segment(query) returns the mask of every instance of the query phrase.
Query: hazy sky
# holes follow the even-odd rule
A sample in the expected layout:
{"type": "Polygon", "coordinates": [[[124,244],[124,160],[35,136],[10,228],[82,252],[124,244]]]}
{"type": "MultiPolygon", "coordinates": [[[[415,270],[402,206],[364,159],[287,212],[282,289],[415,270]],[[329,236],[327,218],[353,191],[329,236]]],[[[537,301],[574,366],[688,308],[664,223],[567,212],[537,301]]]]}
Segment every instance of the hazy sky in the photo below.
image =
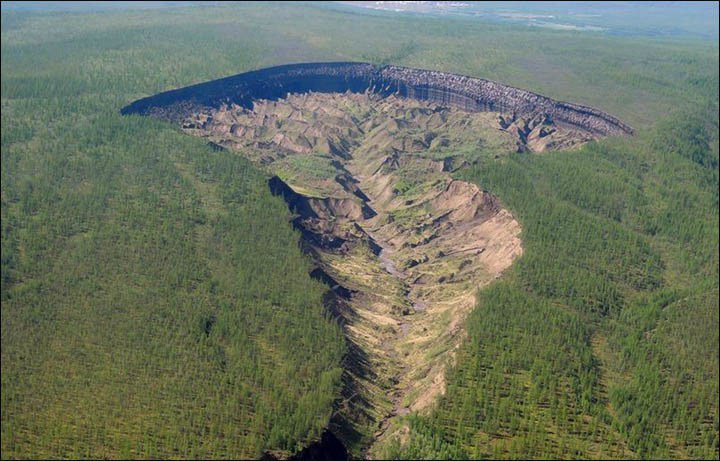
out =
{"type": "MultiPolygon", "coordinates": [[[[318,4],[333,8],[366,8],[389,14],[415,14],[472,17],[480,21],[503,22],[561,30],[573,30],[628,35],[661,36],[679,36],[718,40],[719,14],[718,2],[711,1],[699,2],[643,2],[639,1],[621,2],[570,2],[550,1],[538,2],[522,1],[514,2],[508,1],[468,2],[457,0],[452,2],[395,2],[391,1],[325,2],[318,4]]],[[[239,2],[197,1],[167,1],[153,2],[113,1],[109,2],[93,1],[65,2],[35,1],[23,2],[3,1],[2,10],[65,11],[93,11],[181,7],[212,6],[239,2]]]]}

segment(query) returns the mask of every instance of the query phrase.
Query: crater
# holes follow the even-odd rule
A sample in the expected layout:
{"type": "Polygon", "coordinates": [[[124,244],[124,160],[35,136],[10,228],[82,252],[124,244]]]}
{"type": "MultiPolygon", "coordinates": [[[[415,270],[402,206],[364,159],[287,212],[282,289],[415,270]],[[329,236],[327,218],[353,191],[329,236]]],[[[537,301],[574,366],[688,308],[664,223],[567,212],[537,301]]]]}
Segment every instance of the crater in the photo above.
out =
{"type": "Polygon", "coordinates": [[[325,93],[370,92],[384,96],[394,95],[433,102],[470,111],[488,111],[510,114],[510,120],[520,117],[530,120],[539,114],[547,117],[559,124],[565,124],[595,135],[613,135],[632,134],[632,128],[611,115],[590,107],[559,101],[531,92],[484,79],[436,71],[415,69],[390,65],[384,66],[353,62],[314,63],[292,64],[258,70],[162,93],[136,101],[122,109],[123,114],[137,113],[182,122],[192,113],[197,113],[229,104],[234,104],[250,110],[257,99],[276,100],[284,98],[291,93],[321,92],[325,93]]]}
{"type": "Polygon", "coordinates": [[[486,80],[439,72],[359,63],[323,63],[290,65],[256,71],[164,93],[131,103],[122,112],[153,116],[179,124],[184,131],[247,157],[268,172],[270,191],[286,200],[294,224],[302,233],[303,246],[315,262],[311,275],[328,285],[328,306],[344,328],[350,352],[345,362],[344,388],[329,429],[355,453],[373,455],[390,435],[404,430],[403,415],[428,409],[444,391],[444,375],[463,336],[464,319],[475,304],[475,291],[496,279],[523,253],[519,223],[492,193],[453,177],[453,172],[476,162],[495,161],[514,151],[538,152],[575,147],[601,136],[632,134],[632,129],[615,118],[595,109],[563,102],[486,80]]]}

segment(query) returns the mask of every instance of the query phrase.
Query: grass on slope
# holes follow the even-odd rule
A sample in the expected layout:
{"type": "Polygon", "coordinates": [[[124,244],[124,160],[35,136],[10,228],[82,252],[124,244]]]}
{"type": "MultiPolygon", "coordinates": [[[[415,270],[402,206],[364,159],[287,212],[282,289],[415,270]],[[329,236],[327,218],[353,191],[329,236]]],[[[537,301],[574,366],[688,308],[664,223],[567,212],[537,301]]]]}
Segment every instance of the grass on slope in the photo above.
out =
{"type": "MultiPolygon", "coordinates": [[[[183,76],[195,78],[227,72],[228,47],[193,30],[159,27],[142,31],[126,25],[94,31],[92,22],[80,28],[62,26],[63,16],[32,16],[30,23],[49,21],[52,27],[36,29],[24,24],[8,31],[3,11],[2,86],[2,458],[79,458],[238,458],[257,457],[266,449],[288,454],[319,435],[328,422],[339,387],[344,340],[322,305],[325,287],[308,278],[308,262],[298,249],[298,235],[289,227],[285,203],[269,194],[264,176],[238,155],[213,149],[149,119],[120,117],[118,107],[136,96],[178,83],[183,76]],[[192,39],[204,47],[203,57],[182,60],[192,39]]],[[[234,65],[252,62],[245,47],[237,46],[234,65]]]]}

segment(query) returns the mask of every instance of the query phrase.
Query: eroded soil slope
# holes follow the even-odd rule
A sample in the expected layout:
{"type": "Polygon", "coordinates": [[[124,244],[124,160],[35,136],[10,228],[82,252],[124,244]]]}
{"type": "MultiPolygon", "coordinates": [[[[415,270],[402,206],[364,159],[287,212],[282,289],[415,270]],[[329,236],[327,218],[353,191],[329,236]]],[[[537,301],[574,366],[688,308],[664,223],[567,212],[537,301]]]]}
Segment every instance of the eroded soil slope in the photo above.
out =
{"type": "Polygon", "coordinates": [[[318,265],[312,275],[329,283],[328,304],[343,321],[351,351],[346,364],[346,390],[338,412],[350,423],[344,436],[365,444],[371,435],[380,442],[389,434],[402,429],[395,417],[427,407],[444,389],[444,371],[462,337],[463,320],[473,305],[476,290],[496,278],[522,253],[519,224],[492,194],[469,183],[452,179],[451,172],[464,164],[483,157],[494,158],[515,150],[540,151],[584,143],[590,136],[555,124],[544,116],[528,120],[495,113],[461,111],[421,101],[368,94],[327,94],[307,93],[276,101],[256,101],[252,111],[233,105],[192,115],[183,121],[183,129],[250,157],[275,175],[269,183],[275,193],[283,195],[296,216],[294,223],[302,230],[305,244],[318,265]]]}

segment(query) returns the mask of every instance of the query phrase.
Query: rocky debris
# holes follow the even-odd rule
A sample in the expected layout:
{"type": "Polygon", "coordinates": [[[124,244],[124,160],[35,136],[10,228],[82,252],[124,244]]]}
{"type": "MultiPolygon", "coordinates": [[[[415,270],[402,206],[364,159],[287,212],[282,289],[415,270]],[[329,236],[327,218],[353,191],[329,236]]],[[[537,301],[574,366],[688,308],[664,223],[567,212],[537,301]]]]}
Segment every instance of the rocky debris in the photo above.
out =
{"type": "Polygon", "coordinates": [[[335,181],[342,186],[345,191],[351,193],[364,202],[368,202],[370,200],[361,189],[357,185],[358,181],[354,178],[344,173],[336,176],[335,181]]]}
{"type": "Polygon", "coordinates": [[[585,143],[593,139],[591,135],[570,127],[561,128],[553,123],[552,117],[545,114],[539,114],[529,118],[502,114],[497,117],[499,127],[510,134],[516,139],[518,151],[544,152],[550,150],[568,149],[585,143]]]}
{"type": "MultiPolygon", "coordinates": [[[[258,162],[265,164],[296,154],[308,155],[320,153],[334,157],[334,167],[343,172],[342,161],[351,160],[351,153],[357,146],[356,140],[362,137],[366,148],[390,153],[379,168],[384,171],[401,168],[409,161],[418,162],[420,158],[404,155],[429,151],[438,152],[449,151],[450,146],[457,145],[459,139],[467,136],[457,134],[471,132],[487,124],[474,113],[444,108],[434,102],[423,102],[425,107],[397,107],[398,101],[407,99],[391,96],[383,97],[369,93],[359,94],[345,93],[344,97],[355,107],[362,107],[363,98],[376,103],[383,100],[392,104],[383,104],[383,116],[368,117],[363,123],[355,123],[369,114],[352,114],[349,106],[345,112],[319,105],[307,94],[291,94],[285,100],[271,101],[255,101],[253,111],[233,104],[188,115],[181,123],[186,131],[205,135],[211,133],[220,145],[231,148],[250,147],[264,152],[258,162]],[[457,113],[465,113],[466,117],[457,117],[457,113]]],[[[570,148],[584,144],[597,136],[566,124],[557,124],[550,115],[538,114],[526,117],[501,113],[496,116],[497,126],[515,140],[515,150],[537,152],[570,148]]],[[[452,155],[441,161],[427,160],[427,167],[441,171],[454,171],[469,163],[464,156],[452,155]]],[[[350,193],[355,194],[352,184],[339,177],[338,182],[350,193]]]]}
{"type": "Polygon", "coordinates": [[[405,263],[405,268],[408,269],[412,268],[420,264],[427,262],[429,258],[427,254],[423,254],[418,257],[410,259],[405,263]]]}
{"type": "Polygon", "coordinates": [[[350,377],[372,408],[368,409],[384,435],[390,419],[432,404],[434,397],[443,392],[442,375],[462,332],[462,319],[473,306],[475,288],[495,279],[522,252],[518,224],[491,193],[466,182],[452,179],[447,172],[466,163],[465,157],[432,151],[435,140],[444,139],[450,151],[485,132],[502,138],[509,152],[512,147],[512,124],[526,140],[535,129],[552,127],[551,121],[540,118],[523,121],[508,118],[503,129],[496,117],[443,108],[432,102],[367,94],[315,95],[292,95],[281,101],[256,101],[257,113],[240,107],[225,107],[219,117],[213,112],[194,116],[193,123],[205,129],[189,128],[185,131],[215,139],[222,145],[233,146],[254,160],[278,156],[266,166],[272,171],[281,170],[294,181],[289,182],[277,176],[270,181],[273,192],[284,197],[317,265],[311,275],[327,284],[333,293],[333,302],[344,307],[330,309],[342,316],[348,338],[387,377],[387,382],[350,377]],[[320,177],[314,170],[295,175],[285,169],[313,163],[316,159],[325,159],[323,165],[333,167],[320,177]],[[286,148],[279,139],[297,140],[301,133],[310,141],[310,153],[286,148]],[[327,139],[347,148],[346,152],[326,151],[327,139]],[[217,124],[235,124],[242,138],[217,124]],[[304,189],[325,191],[322,196],[303,194],[304,189]],[[308,136],[307,126],[315,130],[308,136]]]}
{"type": "Polygon", "coordinates": [[[371,218],[377,214],[365,201],[356,199],[342,198],[318,198],[308,197],[297,192],[289,185],[277,176],[273,176],[268,182],[268,186],[273,194],[282,196],[295,216],[292,222],[295,227],[301,231],[306,241],[312,245],[327,251],[347,251],[349,247],[364,241],[373,251],[379,252],[377,246],[357,222],[371,218]]]}
{"type": "MultiPolygon", "coordinates": [[[[587,133],[597,136],[632,134],[634,129],[612,116],[594,108],[554,100],[544,96],[489,80],[437,71],[415,69],[389,65],[379,67],[367,63],[336,62],[293,64],[263,69],[166,92],[136,101],[122,109],[123,114],[137,113],[180,122],[186,119],[188,114],[195,114],[229,105],[252,109],[256,100],[276,100],[284,98],[291,93],[321,92],[325,93],[370,92],[385,96],[394,95],[433,102],[446,107],[454,107],[469,111],[486,111],[508,113],[527,118],[543,115],[587,133]]],[[[286,113],[282,118],[292,120],[297,114],[286,113]]],[[[286,146],[292,149],[303,146],[286,142],[286,146]]],[[[195,121],[188,128],[204,127],[195,121]]]]}

